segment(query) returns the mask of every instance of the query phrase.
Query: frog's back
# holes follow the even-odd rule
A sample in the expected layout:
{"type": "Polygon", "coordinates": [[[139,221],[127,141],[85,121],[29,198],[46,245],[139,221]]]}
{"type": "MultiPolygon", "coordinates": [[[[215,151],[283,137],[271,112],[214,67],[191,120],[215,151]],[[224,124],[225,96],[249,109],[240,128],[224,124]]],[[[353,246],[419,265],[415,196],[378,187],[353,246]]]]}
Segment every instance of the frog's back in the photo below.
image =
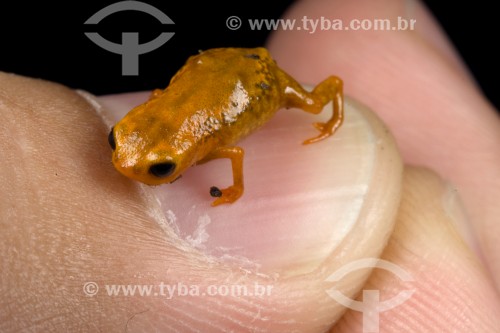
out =
{"type": "Polygon", "coordinates": [[[246,49],[234,48],[225,48],[221,49],[212,49],[191,57],[173,78],[162,96],[173,117],[191,122],[191,128],[208,136],[215,136],[220,144],[230,144],[240,139],[262,125],[272,117],[282,104],[280,89],[276,71],[278,70],[268,51],[263,48],[246,49]]]}

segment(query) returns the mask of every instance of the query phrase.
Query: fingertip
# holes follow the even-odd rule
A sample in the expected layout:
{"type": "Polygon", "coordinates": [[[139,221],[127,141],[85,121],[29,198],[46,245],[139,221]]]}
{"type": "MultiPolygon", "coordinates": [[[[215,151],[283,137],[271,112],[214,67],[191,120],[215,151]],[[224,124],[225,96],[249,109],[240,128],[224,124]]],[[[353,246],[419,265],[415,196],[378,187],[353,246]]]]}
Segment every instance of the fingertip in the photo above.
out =
{"type": "Polygon", "coordinates": [[[499,170],[500,124],[497,114],[473,81],[436,21],[419,2],[403,1],[311,1],[297,2],[284,17],[298,20],[305,16],[315,19],[323,17],[347,20],[354,18],[391,18],[408,15],[417,19],[415,31],[321,31],[312,34],[306,31],[279,31],[273,34],[269,41],[269,48],[281,67],[303,82],[315,83],[332,74],[339,75],[344,81],[346,94],[354,97],[372,108],[385,122],[394,134],[406,163],[430,167],[454,183],[462,194],[472,228],[485,259],[500,285],[499,244],[497,240],[499,208],[496,202],[500,192],[496,181],[500,175],[499,170]]]}
{"type": "MultiPolygon", "coordinates": [[[[412,278],[404,280],[392,272],[377,269],[363,288],[367,290],[376,290],[379,294],[381,304],[377,309],[367,303],[363,310],[369,313],[376,313],[379,320],[377,329],[384,332],[397,332],[448,331],[467,332],[471,331],[494,332],[500,325],[499,316],[500,304],[492,281],[478,259],[471,251],[455,228],[454,216],[449,214],[445,202],[448,190],[447,185],[435,174],[427,170],[415,168],[406,168],[403,186],[403,195],[394,232],[381,258],[395,264],[406,272],[412,278]],[[405,292],[411,292],[411,296],[400,303],[396,301],[405,292]],[[392,302],[393,306],[387,307],[392,302]],[[386,309],[377,313],[382,308],[386,309]]],[[[349,332],[365,327],[362,312],[350,311],[341,320],[332,332],[349,332]]]]}
{"type": "MultiPolygon", "coordinates": [[[[366,0],[356,1],[340,0],[330,1],[313,0],[297,2],[285,13],[284,19],[293,21],[294,28],[274,31],[269,38],[268,45],[274,56],[286,67],[288,58],[295,59],[307,58],[314,59],[317,50],[326,51],[328,57],[334,57],[339,60],[331,60],[337,64],[342,63],[349,64],[350,59],[361,59],[366,56],[373,60],[372,52],[362,52],[369,50],[390,52],[384,48],[385,41],[394,38],[411,38],[417,43],[423,43],[445,59],[447,63],[469,79],[471,78],[466,67],[442,28],[424,4],[417,0],[401,0],[395,1],[389,0],[375,1],[366,0]]],[[[295,65],[290,67],[290,72],[298,75],[302,74],[301,69],[295,65]]],[[[330,64],[327,60],[323,64],[330,64]]]]}

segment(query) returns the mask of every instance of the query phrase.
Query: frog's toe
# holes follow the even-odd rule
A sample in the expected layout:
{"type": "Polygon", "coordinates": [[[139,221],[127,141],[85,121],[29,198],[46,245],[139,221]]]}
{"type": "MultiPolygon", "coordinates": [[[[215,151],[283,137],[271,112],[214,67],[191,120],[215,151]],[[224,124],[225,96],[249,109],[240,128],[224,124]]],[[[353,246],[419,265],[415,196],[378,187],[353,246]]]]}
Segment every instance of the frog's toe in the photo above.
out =
{"type": "Polygon", "coordinates": [[[330,123],[316,122],[317,123],[313,123],[313,125],[316,129],[320,131],[320,134],[317,136],[304,141],[303,144],[308,144],[320,141],[328,137],[333,135],[338,127],[339,126],[334,126],[330,123]]]}
{"type": "Polygon", "coordinates": [[[331,134],[324,132],[321,133],[321,134],[315,137],[306,140],[302,143],[305,145],[317,142],[322,140],[330,136],[331,134]]]}
{"type": "Polygon", "coordinates": [[[317,123],[313,123],[313,126],[318,130],[321,132],[324,132],[325,130],[326,123],[320,122],[315,122],[317,123]]]}
{"type": "MultiPolygon", "coordinates": [[[[235,186],[231,186],[225,189],[219,190],[218,191],[217,195],[217,199],[212,202],[212,206],[217,206],[221,204],[229,203],[233,203],[240,198],[243,193],[243,188],[235,186]]],[[[211,193],[212,195],[212,191],[211,189],[211,193]]]]}

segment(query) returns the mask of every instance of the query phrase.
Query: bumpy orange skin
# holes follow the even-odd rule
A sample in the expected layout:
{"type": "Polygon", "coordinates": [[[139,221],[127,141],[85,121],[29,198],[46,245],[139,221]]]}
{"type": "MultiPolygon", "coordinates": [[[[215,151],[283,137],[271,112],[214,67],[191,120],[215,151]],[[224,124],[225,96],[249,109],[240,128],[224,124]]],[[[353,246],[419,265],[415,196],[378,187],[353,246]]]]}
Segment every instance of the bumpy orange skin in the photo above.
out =
{"type": "Polygon", "coordinates": [[[165,90],[155,90],[148,101],[136,107],[115,125],[110,136],[110,142],[114,148],[112,161],[116,169],[127,177],[152,185],[173,182],[190,166],[218,158],[230,158],[232,162],[234,185],[221,191],[214,205],[235,202],[243,193],[242,149],[234,146],[236,142],[263,125],[282,107],[298,107],[312,113],[319,113],[330,100],[334,101],[333,117],[326,123],[315,124],[322,134],[304,143],[311,143],[331,136],[341,124],[343,118],[342,81],[336,77],[330,77],[321,83],[311,92],[307,92],[293,79],[279,68],[265,48],[244,49],[238,48],[221,48],[208,50],[191,57],[173,78],[165,90]],[[153,166],[166,163],[174,169],[158,178],[158,173],[152,172],[153,166]]]}

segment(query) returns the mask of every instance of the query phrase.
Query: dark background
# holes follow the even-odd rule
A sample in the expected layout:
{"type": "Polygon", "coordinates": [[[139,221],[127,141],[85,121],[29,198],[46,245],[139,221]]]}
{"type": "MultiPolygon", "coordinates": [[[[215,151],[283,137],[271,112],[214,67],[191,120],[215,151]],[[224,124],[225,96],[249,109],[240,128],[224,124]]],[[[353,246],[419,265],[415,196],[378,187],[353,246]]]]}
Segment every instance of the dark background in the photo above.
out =
{"type": "MultiPolygon", "coordinates": [[[[126,11],[109,16],[93,28],[82,24],[93,14],[107,5],[118,1],[112,0],[95,4],[81,1],[53,3],[43,1],[28,3],[20,1],[2,5],[0,16],[0,70],[55,81],[72,87],[86,90],[97,95],[150,89],[166,86],[170,78],[182,65],[188,56],[202,49],[231,46],[252,47],[264,44],[269,31],[253,31],[246,27],[233,31],[227,29],[225,24],[227,16],[238,15],[244,20],[250,18],[279,18],[293,1],[258,0],[237,2],[231,7],[209,1],[198,4],[187,1],[165,1],[143,0],[165,12],[176,24],[165,27],[147,14],[134,11],[126,11]],[[140,76],[131,77],[121,76],[121,56],[102,49],[89,40],[83,33],[92,31],[98,32],[107,39],[120,43],[122,31],[139,31],[141,43],[154,39],[161,31],[171,31],[176,33],[172,39],[155,51],[140,56],[139,66],[140,76]]],[[[449,6],[436,1],[427,1],[428,6],[443,26],[476,78],[486,95],[499,108],[500,102],[496,87],[500,55],[491,45],[497,43],[499,29],[495,21],[496,10],[487,1],[479,0],[473,4],[449,6]]]]}

